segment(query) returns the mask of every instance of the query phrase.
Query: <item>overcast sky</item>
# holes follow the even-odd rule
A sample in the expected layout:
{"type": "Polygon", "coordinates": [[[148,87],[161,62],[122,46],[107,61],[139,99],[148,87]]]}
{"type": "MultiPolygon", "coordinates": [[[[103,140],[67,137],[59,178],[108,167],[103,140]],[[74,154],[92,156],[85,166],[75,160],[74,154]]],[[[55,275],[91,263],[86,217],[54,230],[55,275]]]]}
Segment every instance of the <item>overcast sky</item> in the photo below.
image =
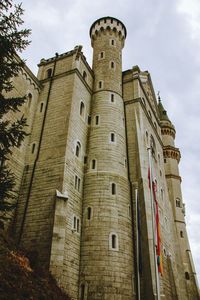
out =
{"type": "Polygon", "coordinates": [[[112,16],[121,20],[127,28],[127,37],[123,54],[123,71],[135,65],[139,65],[140,69],[150,71],[156,93],[160,91],[163,103],[176,128],[176,146],[180,148],[182,155],[180,165],[180,173],[182,181],[183,200],[186,204],[186,215],[187,227],[194,260],[199,280],[200,278],[200,184],[199,178],[200,174],[200,107],[199,103],[200,99],[200,0],[194,0],[106,0],[97,1],[93,0],[41,0],[22,0],[25,11],[24,19],[26,27],[32,29],[31,44],[22,56],[27,60],[27,64],[36,75],[37,65],[41,58],[48,58],[54,56],[55,52],[62,53],[72,49],[79,44],[83,45],[83,52],[91,66],[92,49],[90,45],[89,28],[96,19],[105,16],[112,16]]]}

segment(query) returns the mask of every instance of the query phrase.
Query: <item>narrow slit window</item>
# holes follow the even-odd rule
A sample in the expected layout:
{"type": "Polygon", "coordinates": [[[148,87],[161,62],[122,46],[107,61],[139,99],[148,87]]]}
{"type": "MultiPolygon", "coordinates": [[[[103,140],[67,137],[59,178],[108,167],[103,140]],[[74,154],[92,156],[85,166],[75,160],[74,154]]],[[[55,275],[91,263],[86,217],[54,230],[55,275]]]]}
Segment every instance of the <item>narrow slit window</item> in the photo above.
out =
{"type": "Polygon", "coordinates": [[[27,97],[28,99],[28,107],[32,106],[31,105],[32,99],[32,94],[30,92],[27,97]]]}
{"type": "Polygon", "coordinates": [[[79,177],[78,179],[78,183],[77,190],[80,191],[80,189],[81,181],[79,177]]]}
{"type": "Polygon", "coordinates": [[[40,108],[40,112],[44,111],[43,110],[43,108],[44,104],[42,103],[41,103],[40,108]]]}
{"type": "Polygon", "coordinates": [[[117,239],[116,235],[112,234],[112,248],[115,249],[117,248],[117,239]]]}
{"type": "Polygon", "coordinates": [[[91,123],[91,116],[88,116],[88,125],[92,124],[91,123]]]}
{"type": "Polygon", "coordinates": [[[83,79],[86,80],[87,78],[87,74],[84,70],[83,72],[83,79]]]}
{"type": "Polygon", "coordinates": [[[116,184],[114,183],[112,183],[111,187],[111,191],[112,195],[116,195],[116,184]]]}
{"type": "Polygon", "coordinates": [[[73,229],[76,230],[76,216],[74,216],[73,219],[73,229]]]}
{"type": "Polygon", "coordinates": [[[83,102],[81,100],[80,107],[80,116],[83,117],[84,117],[85,106],[83,102]]]}
{"type": "Polygon", "coordinates": [[[90,220],[91,219],[92,209],[93,208],[89,207],[87,209],[87,219],[90,220]]]}
{"type": "Polygon", "coordinates": [[[95,125],[99,125],[99,116],[97,116],[99,115],[95,116],[95,125]]]}
{"type": "Polygon", "coordinates": [[[110,137],[110,141],[114,143],[115,141],[115,134],[113,133],[111,133],[110,137]]]}
{"type": "Polygon", "coordinates": [[[110,66],[113,70],[115,67],[115,63],[112,61],[111,60],[110,66]]]}
{"type": "Polygon", "coordinates": [[[114,102],[114,94],[111,94],[111,102],[114,102]]]}
{"type": "Polygon", "coordinates": [[[92,161],[92,168],[93,170],[96,169],[96,160],[94,158],[92,161]]]}
{"type": "Polygon", "coordinates": [[[100,89],[103,87],[103,82],[101,81],[99,81],[98,86],[100,89]]]}
{"type": "Polygon", "coordinates": [[[80,222],[78,217],[77,219],[77,228],[76,229],[79,234],[80,226],[80,222]]]}
{"type": "Polygon", "coordinates": [[[184,237],[183,232],[184,231],[180,231],[180,237],[183,238],[184,237]]]}
{"type": "Polygon", "coordinates": [[[35,143],[33,143],[32,146],[32,153],[34,153],[35,149],[35,143]]]}

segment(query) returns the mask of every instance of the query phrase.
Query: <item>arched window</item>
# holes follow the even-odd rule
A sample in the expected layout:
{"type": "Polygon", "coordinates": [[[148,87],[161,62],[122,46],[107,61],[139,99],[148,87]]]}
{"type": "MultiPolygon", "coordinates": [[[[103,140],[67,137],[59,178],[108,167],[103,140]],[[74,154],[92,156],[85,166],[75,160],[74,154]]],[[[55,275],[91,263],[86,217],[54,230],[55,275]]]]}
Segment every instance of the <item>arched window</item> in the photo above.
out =
{"type": "Polygon", "coordinates": [[[115,69],[115,64],[112,60],[110,63],[110,68],[115,69]]]}
{"type": "Polygon", "coordinates": [[[46,74],[47,74],[47,78],[50,78],[52,75],[52,68],[48,68],[50,69],[47,69],[46,74]]]}
{"type": "Polygon", "coordinates": [[[40,112],[44,111],[43,110],[44,103],[41,103],[40,106],[40,112]]]}
{"type": "Polygon", "coordinates": [[[84,117],[85,106],[83,102],[81,100],[80,105],[80,116],[83,117],[84,117]]]}
{"type": "Polygon", "coordinates": [[[90,220],[92,215],[92,209],[93,208],[89,207],[87,209],[87,219],[90,220]]]}
{"type": "Polygon", "coordinates": [[[81,149],[81,145],[79,141],[78,140],[76,146],[75,155],[78,157],[80,157],[81,149]]]}
{"type": "Polygon", "coordinates": [[[27,97],[28,99],[28,107],[32,106],[31,105],[32,99],[32,94],[30,93],[29,92],[27,97]]]}
{"type": "Polygon", "coordinates": [[[185,272],[185,278],[186,280],[190,280],[190,277],[189,272],[185,272]]]}
{"type": "Polygon", "coordinates": [[[103,50],[101,53],[100,51],[99,58],[100,59],[106,58],[105,57],[105,52],[103,50]]]}
{"type": "Polygon", "coordinates": [[[83,72],[83,79],[86,80],[87,78],[87,74],[84,70],[83,72]]]}
{"type": "Polygon", "coordinates": [[[116,185],[117,184],[113,183],[111,185],[111,193],[112,195],[116,195],[116,185]]]}
{"type": "Polygon", "coordinates": [[[34,153],[36,144],[34,142],[32,145],[32,155],[34,153]]]}
{"type": "Polygon", "coordinates": [[[118,237],[116,233],[112,232],[111,232],[109,236],[109,249],[112,250],[118,251],[119,246],[118,245],[118,237]]]}

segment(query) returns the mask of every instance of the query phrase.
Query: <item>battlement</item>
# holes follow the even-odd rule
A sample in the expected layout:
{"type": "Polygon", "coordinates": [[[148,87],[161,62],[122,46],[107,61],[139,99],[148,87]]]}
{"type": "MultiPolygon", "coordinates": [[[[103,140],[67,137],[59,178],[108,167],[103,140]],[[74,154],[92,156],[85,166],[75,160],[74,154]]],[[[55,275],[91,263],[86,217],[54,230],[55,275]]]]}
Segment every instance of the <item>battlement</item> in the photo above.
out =
{"type": "Polygon", "coordinates": [[[105,31],[106,30],[111,31],[111,30],[116,33],[120,36],[120,38],[124,40],[126,38],[127,32],[125,25],[119,20],[115,18],[107,16],[108,17],[103,17],[95,21],[92,25],[90,29],[90,35],[91,39],[92,39],[101,32],[105,31]]]}

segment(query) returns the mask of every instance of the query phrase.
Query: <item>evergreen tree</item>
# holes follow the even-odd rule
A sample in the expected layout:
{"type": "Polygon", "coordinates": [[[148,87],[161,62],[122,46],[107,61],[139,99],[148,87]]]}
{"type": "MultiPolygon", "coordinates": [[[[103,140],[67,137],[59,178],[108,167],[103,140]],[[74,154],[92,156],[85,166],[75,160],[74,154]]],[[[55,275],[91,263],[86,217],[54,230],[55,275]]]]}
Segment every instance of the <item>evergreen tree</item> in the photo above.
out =
{"type": "Polygon", "coordinates": [[[26,125],[26,118],[23,116],[17,120],[10,120],[8,116],[9,111],[15,112],[20,111],[20,107],[26,102],[26,96],[22,97],[11,97],[10,94],[13,88],[12,78],[17,76],[20,70],[23,66],[23,61],[15,54],[25,49],[29,43],[28,38],[31,30],[25,29],[21,29],[21,25],[24,23],[22,19],[23,11],[21,4],[15,5],[12,0],[0,0],[0,220],[4,220],[9,218],[9,213],[14,209],[15,205],[16,194],[14,189],[15,187],[15,176],[8,167],[7,162],[12,153],[14,147],[19,147],[27,134],[25,130],[26,125]]]}

